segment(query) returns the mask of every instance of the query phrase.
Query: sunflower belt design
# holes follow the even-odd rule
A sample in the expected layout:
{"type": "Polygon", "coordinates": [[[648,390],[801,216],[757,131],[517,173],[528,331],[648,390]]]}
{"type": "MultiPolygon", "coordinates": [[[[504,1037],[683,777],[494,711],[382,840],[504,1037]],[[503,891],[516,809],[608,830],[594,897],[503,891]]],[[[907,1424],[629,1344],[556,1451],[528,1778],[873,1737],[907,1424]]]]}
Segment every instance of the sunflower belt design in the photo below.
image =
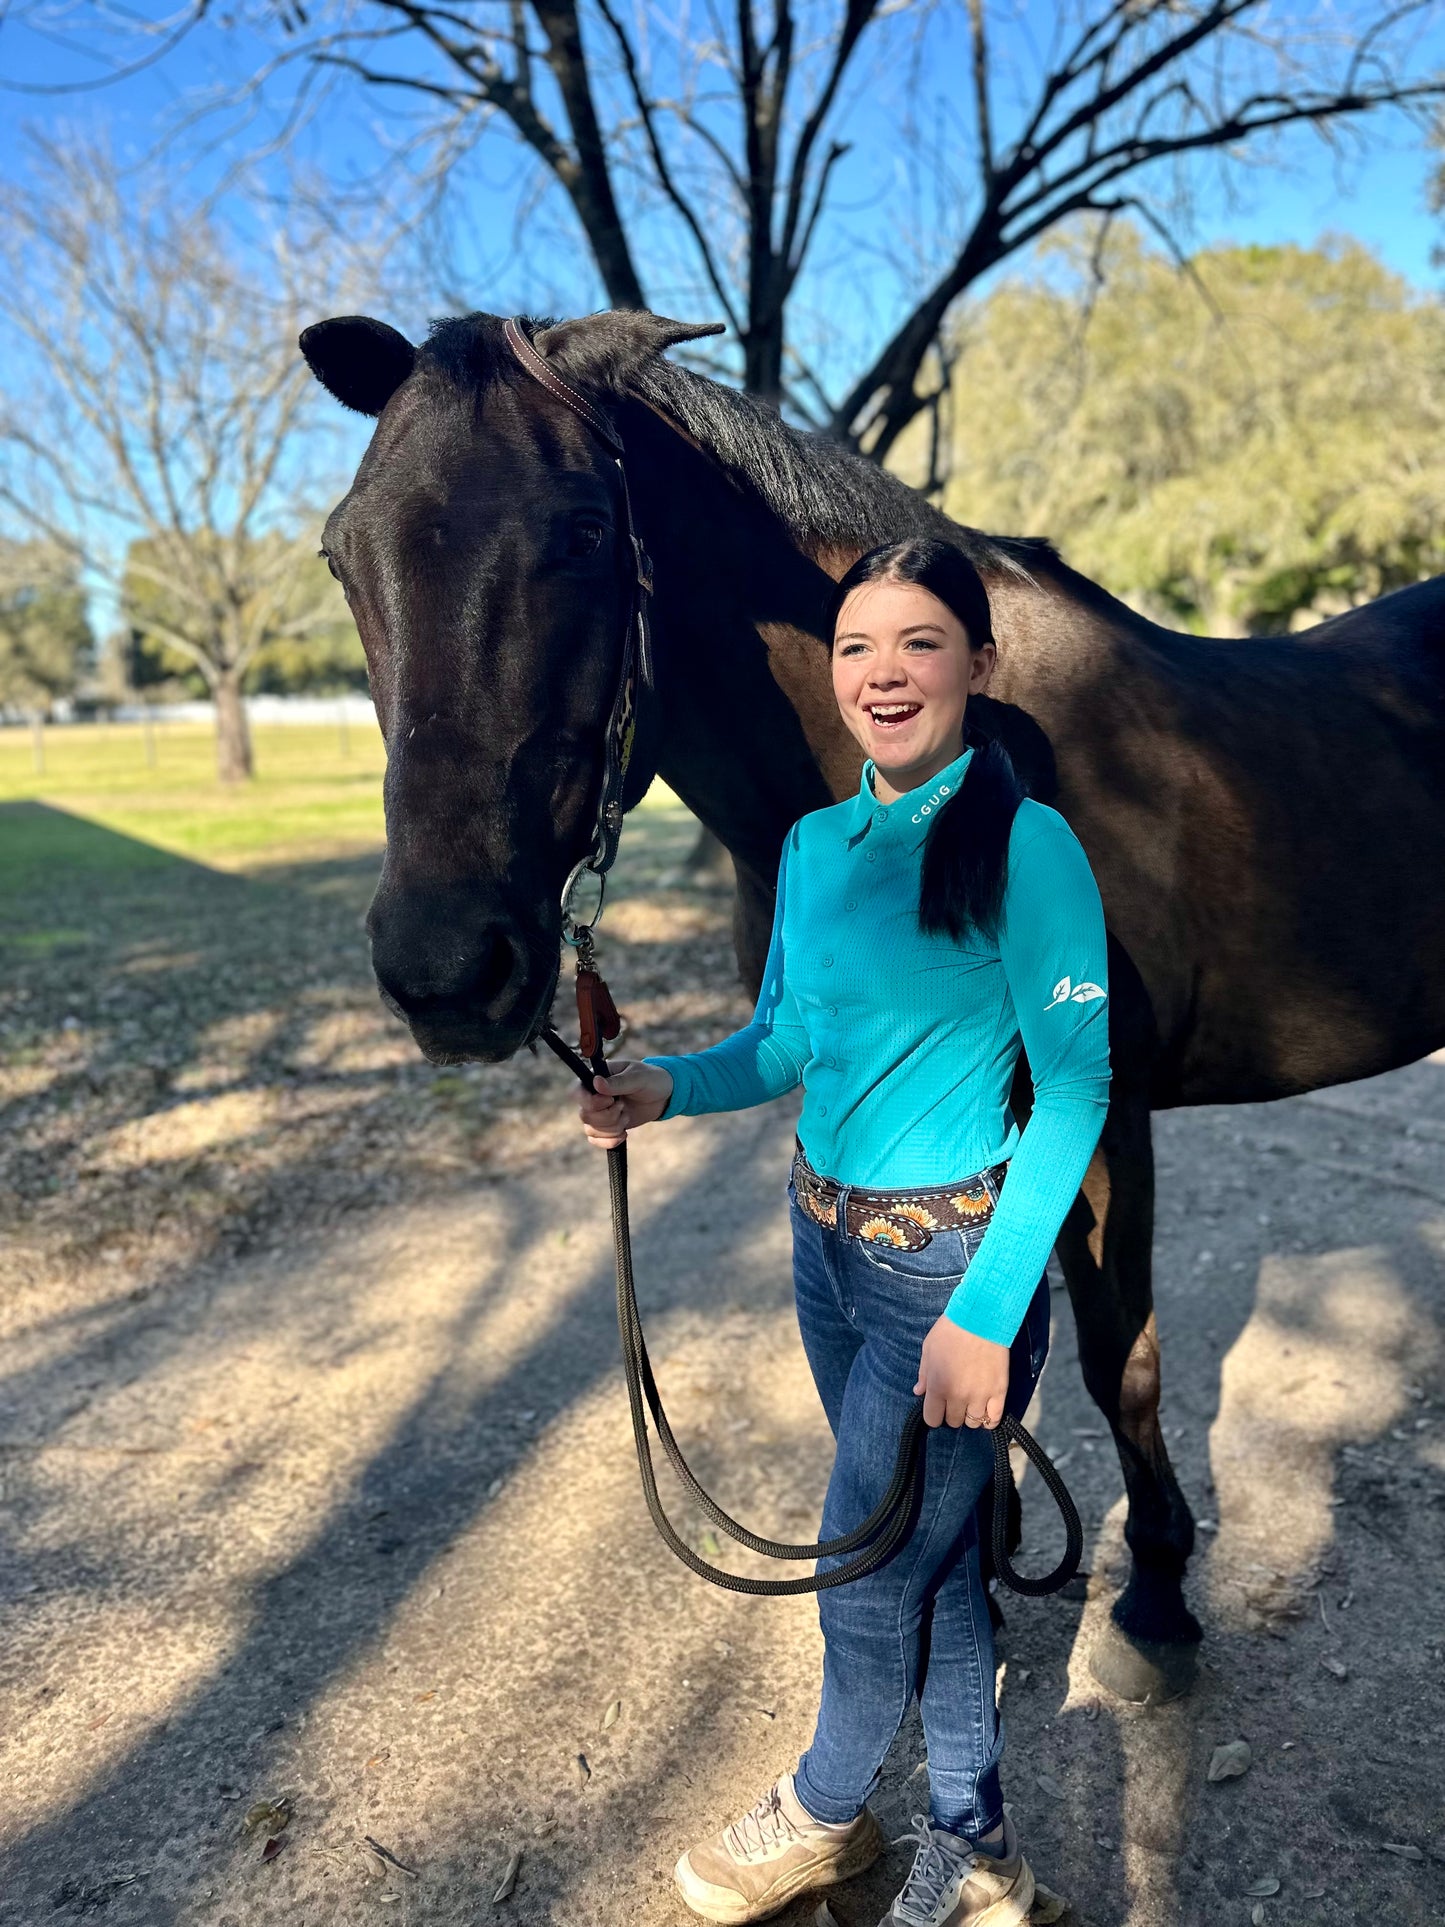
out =
{"type": "MultiPolygon", "coordinates": [[[[886,1193],[847,1187],[843,1227],[844,1234],[899,1249],[918,1250],[926,1247],[935,1231],[982,1227],[993,1213],[1009,1165],[1005,1162],[941,1188],[886,1193]]],[[[797,1202],[805,1215],[824,1228],[838,1230],[838,1202],[846,1188],[815,1173],[799,1146],[795,1153],[792,1173],[797,1202]]]]}

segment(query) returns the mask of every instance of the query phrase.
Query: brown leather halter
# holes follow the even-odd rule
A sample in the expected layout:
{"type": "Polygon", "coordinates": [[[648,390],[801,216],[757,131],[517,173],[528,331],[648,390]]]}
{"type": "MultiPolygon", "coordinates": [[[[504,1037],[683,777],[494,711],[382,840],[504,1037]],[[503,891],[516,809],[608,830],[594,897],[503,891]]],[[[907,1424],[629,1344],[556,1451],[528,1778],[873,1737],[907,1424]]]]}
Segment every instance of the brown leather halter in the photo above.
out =
{"type": "Polygon", "coordinates": [[[574,946],[600,922],[605,896],[605,879],[616,858],[624,809],[624,787],[636,747],[639,719],[655,693],[650,617],[653,578],[651,562],[636,531],[624,462],[625,447],[616,427],[588,398],[561,377],[534,348],[517,317],[505,320],[503,334],[518,363],[555,399],[573,411],[604,446],[614,462],[621,493],[626,535],[634,559],[631,604],[624,634],[619,683],[606,730],[602,786],[590,852],[570,872],[562,894],[563,936],[574,946]],[[596,902],[585,919],[577,914],[576,897],[588,876],[597,884],[596,902]]]}

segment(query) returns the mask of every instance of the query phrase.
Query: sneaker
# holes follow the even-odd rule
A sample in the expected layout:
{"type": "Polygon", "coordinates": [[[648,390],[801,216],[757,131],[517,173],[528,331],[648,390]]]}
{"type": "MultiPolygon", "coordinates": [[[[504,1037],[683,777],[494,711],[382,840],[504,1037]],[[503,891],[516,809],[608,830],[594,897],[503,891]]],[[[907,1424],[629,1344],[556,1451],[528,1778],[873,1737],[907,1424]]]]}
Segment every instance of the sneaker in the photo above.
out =
{"type": "Polygon", "coordinates": [[[772,1916],[802,1893],[837,1884],[867,1870],[886,1844],[876,1820],[867,1807],[847,1826],[829,1826],[814,1820],[798,1802],[791,1774],[784,1774],[747,1813],[716,1837],[684,1853],[675,1867],[675,1884],[690,1909],[708,1920],[729,1923],[755,1922],[772,1916]]]}
{"type": "Polygon", "coordinates": [[[931,1826],[925,1816],[913,1816],[918,1842],[911,1873],[879,1927],[1019,1927],[1026,1921],[1035,1896],[1035,1877],[1021,1853],[1012,1819],[1004,1815],[1004,1853],[1000,1857],[981,1850],[965,1838],[931,1826]]]}

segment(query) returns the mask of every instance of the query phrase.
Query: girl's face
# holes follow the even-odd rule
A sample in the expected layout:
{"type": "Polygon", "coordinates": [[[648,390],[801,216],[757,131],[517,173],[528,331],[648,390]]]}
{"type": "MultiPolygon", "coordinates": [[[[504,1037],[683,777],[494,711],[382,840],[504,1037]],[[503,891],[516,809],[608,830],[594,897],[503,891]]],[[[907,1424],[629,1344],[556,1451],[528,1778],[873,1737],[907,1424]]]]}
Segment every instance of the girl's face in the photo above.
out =
{"type": "Polygon", "coordinates": [[[837,620],[832,657],[833,690],[844,722],[876,766],[875,789],[885,803],[927,781],[962,753],[964,717],[969,696],[984,691],[997,655],[992,641],[973,650],[966,630],[949,608],[923,587],[886,579],[860,585],[847,596],[837,620]]]}

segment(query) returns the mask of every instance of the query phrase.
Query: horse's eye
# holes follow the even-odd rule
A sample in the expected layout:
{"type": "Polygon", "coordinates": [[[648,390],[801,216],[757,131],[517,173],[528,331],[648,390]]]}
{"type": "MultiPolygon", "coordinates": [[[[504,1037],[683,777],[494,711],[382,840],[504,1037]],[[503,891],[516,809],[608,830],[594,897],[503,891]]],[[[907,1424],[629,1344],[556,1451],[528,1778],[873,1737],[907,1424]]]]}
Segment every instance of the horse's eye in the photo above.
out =
{"type": "Polygon", "coordinates": [[[327,549],[323,548],[318,551],[318,556],[326,562],[329,572],[340,582],[340,575],[333,557],[327,549]]]}
{"type": "Polygon", "coordinates": [[[569,554],[575,557],[584,558],[596,555],[601,548],[605,533],[604,526],[600,520],[588,518],[577,522],[572,526],[569,544],[569,554]]]}

